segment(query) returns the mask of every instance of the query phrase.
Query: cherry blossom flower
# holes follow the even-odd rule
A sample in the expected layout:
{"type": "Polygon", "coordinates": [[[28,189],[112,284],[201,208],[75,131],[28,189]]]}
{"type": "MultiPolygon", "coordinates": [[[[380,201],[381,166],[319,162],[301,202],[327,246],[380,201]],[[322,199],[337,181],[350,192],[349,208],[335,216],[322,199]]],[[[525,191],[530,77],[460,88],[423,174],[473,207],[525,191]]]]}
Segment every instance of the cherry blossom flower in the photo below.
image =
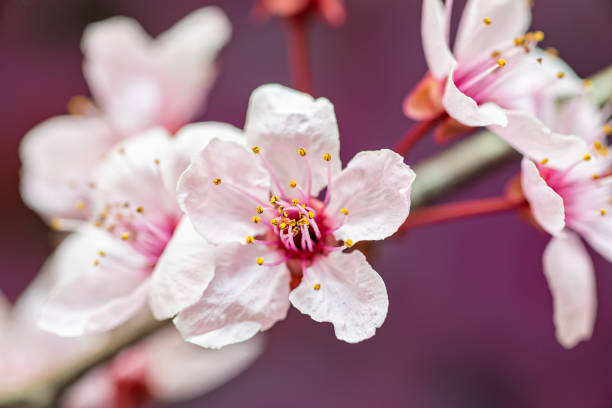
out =
{"type": "Polygon", "coordinates": [[[257,0],[256,5],[256,11],[262,15],[272,15],[282,17],[291,17],[305,14],[309,12],[316,12],[327,23],[334,26],[339,26],[343,24],[346,18],[346,13],[344,0],[257,0]]]}
{"type": "MultiPolygon", "coordinates": [[[[460,22],[453,53],[449,47],[452,0],[446,0],[446,8],[440,0],[424,0],[422,19],[422,39],[429,72],[416,88],[405,100],[404,111],[412,119],[423,121],[442,121],[436,130],[440,138],[447,139],[447,133],[464,133],[471,127],[496,126],[495,131],[506,128],[499,136],[523,154],[531,155],[532,144],[525,144],[526,140],[514,137],[525,127],[543,126],[535,117],[539,104],[553,102],[558,96],[580,94],[582,83],[565,63],[552,52],[544,52],[536,46],[545,37],[541,31],[527,32],[531,19],[530,7],[527,0],[468,0],[460,22]]],[[[550,149],[560,147],[558,143],[554,144],[550,149]]]]}
{"type": "Polygon", "coordinates": [[[263,348],[263,338],[258,336],[246,342],[230,346],[221,350],[207,350],[185,342],[175,329],[167,328],[135,346],[128,349],[117,356],[109,363],[90,372],[69,390],[63,401],[64,408],[137,408],[153,401],[166,402],[176,402],[193,398],[206,393],[225,383],[246,369],[260,354],[263,348]]]}
{"type": "Polygon", "coordinates": [[[39,319],[39,325],[44,329],[63,336],[75,336],[112,329],[136,314],[149,301],[162,301],[166,308],[179,310],[197,300],[213,276],[212,249],[203,238],[194,231],[188,219],[184,218],[175,198],[175,186],[182,171],[186,168],[193,153],[198,151],[214,138],[230,140],[238,144],[244,143],[241,133],[230,125],[214,123],[202,123],[185,126],[173,139],[163,128],[157,128],[127,140],[113,149],[95,169],[91,178],[91,219],[67,238],[58,248],[56,257],[63,268],[80,272],[58,282],[53,289],[39,319]],[[169,281],[168,274],[176,269],[182,271],[169,281]]]}
{"type": "MultiPolygon", "coordinates": [[[[206,347],[216,348],[247,339],[285,317],[290,303],[319,322],[331,322],[339,339],[349,342],[358,342],[373,336],[386,317],[388,301],[384,282],[359,251],[344,252],[359,241],[384,239],[396,231],[409,214],[411,184],[416,176],[397,153],[387,150],[361,152],[341,171],[338,130],[332,104],[325,98],[319,99],[276,85],[264,85],[253,92],[248,109],[245,132],[250,149],[234,142],[214,140],[195,158],[180,179],[177,191],[179,202],[199,233],[215,246],[215,276],[198,302],[180,312],[173,322],[188,341],[206,347]]],[[[157,318],[171,317],[170,313],[158,309],[157,318]]]]}
{"type": "Polygon", "coordinates": [[[155,39],[150,38],[136,21],[123,17],[116,17],[87,26],[82,39],[84,58],[83,72],[96,103],[84,97],[74,98],[68,107],[74,115],[59,116],[46,120],[28,132],[21,145],[20,154],[23,165],[21,191],[24,201],[55,228],[72,229],[78,224],[72,220],[82,220],[91,215],[89,208],[90,201],[88,184],[94,167],[104,153],[123,140],[155,126],[163,126],[172,133],[189,121],[203,106],[217,73],[215,61],[218,51],[229,39],[231,27],[223,12],[215,7],[207,7],[195,11],[155,39]]]}
{"type": "Polygon", "coordinates": [[[544,271],[554,298],[554,318],[559,342],[568,349],[581,341],[591,337],[596,313],[596,296],[593,266],[590,258],[579,237],[585,240],[607,260],[612,261],[612,222],[609,215],[612,211],[612,185],[609,180],[612,173],[612,158],[608,154],[608,147],[602,142],[606,133],[611,133],[609,124],[603,124],[601,114],[584,100],[578,99],[570,102],[557,113],[557,128],[574,133],[583,132],[584,139],[592,143],[591,152],[584,154],[584,147],[577,151],[573,164],[563,158],[561,167],[551,159],[543,158],[539,163],[526,158],[522,162],[522,191],[530,206],[532,215],[540,227],[553,236],[543,255],[544,271]]]}

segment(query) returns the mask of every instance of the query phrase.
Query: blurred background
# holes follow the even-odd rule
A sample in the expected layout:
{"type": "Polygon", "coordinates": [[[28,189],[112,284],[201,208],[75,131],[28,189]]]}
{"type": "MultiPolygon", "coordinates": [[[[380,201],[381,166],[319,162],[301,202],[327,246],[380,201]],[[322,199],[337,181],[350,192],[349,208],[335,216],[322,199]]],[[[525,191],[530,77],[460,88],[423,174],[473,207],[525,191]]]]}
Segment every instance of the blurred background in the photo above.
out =
{"type": "MultiPolygon", "coordinates": [[[[542,273],[541,254],[549,238],[512,214],[478,218],[418,229],[399,240],[387,240],[370,261],[386,282],[390,299],[389,317],[373,339],[351,346],[335,339],[331,325],[316,323],[293,309],[285,320],[269,331],[267,352],[238,378],[206,396],[175,406],[240,407],[417,407],[609,407],[612,403],[612,353],[612,266],[594,253],[599,301],[598,315],[593,340],[566,351],[555,340],[552,318],[552,300],[542,273]]],[[[88,93],[81,71],[80,34],[87,23],[120,14],[136,18],[154,36],[197,7],[216,3],[226,11],[234,26],[233,38],[221,54],[221,73],[204,112],[197,119],[223,121],[242,127],[249,94],[259,84],[274,82],[290,85],[283,22],[273,19],[264,24],[251,18],[252,0],[0,0],[0,122],[2,126],[0,152],[0,288],[13,301],[32,279],[51,250],[48,228],[22,204],[18,191],[18,147],[21,137],[41,120],[63,112],[71,95],[88,93]]],[[[420,0],[347,0],[348,18],[343,28],[330,28],[316,21],[311,34],[314,83],[317,95],[328,97],[335,105],[340,128],[344,163],[360,150],[391,147],[412,124],[401,112],[401,100],[426,70],[420,39],[420,0]]],[[[580,75],[587,76],[611,63],[609,22],[612,14],[611,0],[535,0],[534,27],[546,32],[545,46],[555,46],[580,75]]],[[[447,195],[444,202],[500,194],[504,185],[519,169],[516,159],[447,195]]],[[[428,140],[406,158],[411,165],[441,149],[428,140]]],[[[456,1],[458,11],[465,1],[456,1]]]]}

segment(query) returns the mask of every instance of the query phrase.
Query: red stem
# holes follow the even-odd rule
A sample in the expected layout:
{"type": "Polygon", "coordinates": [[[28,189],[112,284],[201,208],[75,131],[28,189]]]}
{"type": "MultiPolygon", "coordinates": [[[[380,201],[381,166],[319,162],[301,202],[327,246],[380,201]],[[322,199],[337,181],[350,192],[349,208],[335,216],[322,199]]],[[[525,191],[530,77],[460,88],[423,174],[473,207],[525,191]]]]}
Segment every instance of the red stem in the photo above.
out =
{"type": "Polygon", "coordinates": [[[440,121],[444,118],[444,114],[438,117],[427,121],[421,121],[416,123],[410,130],[406,132],[402,138],[397,144],[393,150],[404,157],[428,132],[432,128],[440,121]]]}
{"type": "Polygon", "coordinates": [[[291,70],[293,79],[294,87],[299,90],[313,95],[312,78],[310,68],[310,62],[309,43],[307,29],[307,15],[303,14],[298,15],[286,18],[288,34],[288,47],[291,70]]]}
{"type": "Polygon", "coordinates": [[[481,215],[491,214],[520,209],[527,206],[527,202],[523,200],[514,200],[503,197],[489,198],[437,205],[412,212],[399,230],[405,230],[417,227],[436,223],[481,215]]]}

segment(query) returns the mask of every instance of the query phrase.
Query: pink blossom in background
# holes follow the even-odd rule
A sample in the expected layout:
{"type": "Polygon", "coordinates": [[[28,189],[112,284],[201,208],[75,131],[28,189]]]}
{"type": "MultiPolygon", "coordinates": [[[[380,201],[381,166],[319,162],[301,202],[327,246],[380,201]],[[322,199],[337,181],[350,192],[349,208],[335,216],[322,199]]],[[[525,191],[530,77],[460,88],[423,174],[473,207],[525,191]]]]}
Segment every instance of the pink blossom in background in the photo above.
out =
{"type": "Polygon", "coordinates": [[[89,25],[83,34],[82,47],[84,58],[83,72],[95,100],[82,97],[74,99],[70,105],[73,114],[51,118],[34,127],[24,138],[20,150],[22,164],[21,193],[26,204],[38,213],[56,229],[72,229],[79,224],[73,220],[82,220],[90,215],[90,175],[104,153],[123,140],[155,126],[162,126],[172,133],[192,119],[202,108],[217,73],[216,58],[219,51],[229,39],[231,27],[224,13],[218,7],[205,7],[193,12],[155,39],[150,38],[136,21],[125,17],[116,17],[89,25]]]}
{"type": "MultiPolygon", "coordinates": [[[[388,305],[386,289],[382,280],[359,251],[343,252],[359,241],[384,239],[396,231],[409,214],[411,186],[415,175],[398,154],[388,150],[361,152],[341,172],[338,131],[333,106],[326,98],[314,99],[308,95],[276,85],[264,85],[253,92],[249,105],[244,133],[251,149],[232,141],[213,141],[198,155],[180,179],[177,191],[181,205],[199,233],[215,246],[215,276],[199,301],[179,313],[173,322],[188,341],[206,347],[218,348],[247,339],[285,317],[290,303],[316,321],[332,323],[337,337],[348,342],[358,342],[372,337],[385,318],[388,305]],[[319,195],[326,186],[325,195],[319,195]]],[[[156,313],[158,318],[172,317],[162,306],[156,313]]]]}
{"type": "MultiPolygon", "coordinates": [[[[543,103],[554,103],[558,96],[581,94],[582,83],[571,69],[557,56],[537,48],[538,43],[545,38],[541,31],[527,32],[531,22],[530,6],[528,0],[469,0],[463,12],[453,50],[449,48],[451,14],[453,1],[446,0],[446,8],[441,0],[424,0],[422,15],[422,39],[429,72],[404,102],[404,111],[411,119],[427,121],[434,120],[442,121],[438,128],[437,133],[466,132],[470,127],[495,126],[495,131],[507,142],[522,153],[532,155],[533,142],[519,137],[524,128],[543,126],[536,116],[537,106],[543,103]]],[[[553,141],[549,149],[560,148],[559,144],[553,141]]],[[[551,144],[549,136],[540,144],[551,144]]]]}
{"type": "Polygon", "coordinates": [[[282,17],[291,17],[303,15],[310,11],[314,11],[327,23],[334,26],[342,25],[346,19],[346,12],[344,0],[256,0],[255,11],[262,16],[266,16],[270,15],[282,17]]]}

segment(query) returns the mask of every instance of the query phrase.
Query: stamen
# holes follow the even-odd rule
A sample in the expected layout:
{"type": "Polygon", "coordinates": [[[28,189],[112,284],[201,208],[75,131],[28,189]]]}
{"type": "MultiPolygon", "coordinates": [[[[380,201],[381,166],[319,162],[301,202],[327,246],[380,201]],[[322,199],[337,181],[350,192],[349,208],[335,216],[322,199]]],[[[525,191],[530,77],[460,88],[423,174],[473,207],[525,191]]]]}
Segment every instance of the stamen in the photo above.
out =
{"type": "Polygon", "coordinates": [[[315,283],[313,286],[313,289],[316,291],[320,290],[321,286],[319,283],[315,283]]]}
{"type": "Polygon", "coordinates": [[[349,239],[345,241],[345,245],[347,248],[351,248],[353,245],[353,241],[349,239]]]}
{"type": "Polygon", "coordinates": [[[331,159],[331,155],[328,153],[324,153],[323,158],[326,161],[330,161],[331,159]]]}
{"type": "Polygon", "coordinates": [[[99,264],[99,260],[97,259],[95,259],[93,263],[94,266],[98,266],[99,264]]]}
{"type": "Polygon", "coordinates": [[[105,251],[101,250],[100,249],[99,254],[101,257],[105,257],[106,255],[105,251]]]}
{"type": "Polygon", "coordinates": [[[124,241],[129,239],[130,238],[130,234],[129,232],[125,232],[121,234],[121,239],[124,240],[124,241]]]}
{"type": "Polygon", "coordinates": [[[256,146],[254,146],[250,149],[252,149],[253,153],[257,155],[258,154],[259,154],[261,150],[260,147],[256,146]]]}
{"type": "Polygon", "coordinates": [[[303,148],[299,148],[298,150],[298,154],[302,157],[306,156],[306,150],[303,148]]]}
{"type": "Polygon", "coordinates": [[[484,24],[488,26],[489,25],[492,23],[491,19],[489,17],[485,17],[483,20],[484,24]]]}
{"type": "Polygon", "coordinates": [[[254,237],[250,236],[247,236],[246,239],[246,244],[252,244],[254,241],[254,237]]]}
{"type": "Polygon", "coordinates": [[[252,218],[252,222],[256,224],[259,224],[260,220],[260,217],[258,216],[253,216],[252,218]]]}
{"type": "Polygon", "coordinates": [[[600,211],[601,216],[604,216],[607,212],[607,210],[603,208],[601,208],[600,211]]]}
{"type": "Polygon", "coordinates": [[[264,258],[260,257],[256,259],[256,263],[260,266],[264,264],[264,258]]]}
{"type": "Polygon", "coordinates": [[[264,210],[262,206],[258,206],[256,207],[256,211],[258,214],[262,214],[264,211],[264,210]]]}
{"type": "Polygon", "coordinates": [[[222,181],[221,180],[220,178],[215,178],[213,181],[214,184],[218,186],[219,185],[220,185],[222,181]]]}
{"type": "Polygon", "coordinates": [[[587,154],[584,155],[583,158],[584,161],[590,161],[591,159],[591,155],[587,153],[587,154]]]}
{"type": "Polygon", "coordinates": [[[612,133],[612,126],[609,124],[607,123],[603,125],[603,130],[606,135],[611,135],[612,133]]]}
{"type": "Polygon", "coordinates": [[[344,208],[343,208],[340,210],[342,214],[346,215],[350,214],[349,213],[348,209],[344,208]]]}
{"type": "Polygon", "coordinates": [[[75,204],[75,208],[80,211],[84,210],[85,208],[85,204],[83,200],[78,200],[75,204]]]}
{"type": "Polygon", "coordinates": [[[295,188],[297,186],[297,182],[295,180],[291,180],[289,184],[289,185],[291,188],[295,188]]]}
{"type": "Polygon", "coordinates": [[[549,161],[549,159],[547,158],[545,158],[540,161],[540,162],[542,165],[546,165],[549,161]]]}
{"type": "Polygon", "coordinates": [[[561,79],[565,77],[565,73],[563,72],[558,72],[557,75],[558,78],[561,79]]]}

